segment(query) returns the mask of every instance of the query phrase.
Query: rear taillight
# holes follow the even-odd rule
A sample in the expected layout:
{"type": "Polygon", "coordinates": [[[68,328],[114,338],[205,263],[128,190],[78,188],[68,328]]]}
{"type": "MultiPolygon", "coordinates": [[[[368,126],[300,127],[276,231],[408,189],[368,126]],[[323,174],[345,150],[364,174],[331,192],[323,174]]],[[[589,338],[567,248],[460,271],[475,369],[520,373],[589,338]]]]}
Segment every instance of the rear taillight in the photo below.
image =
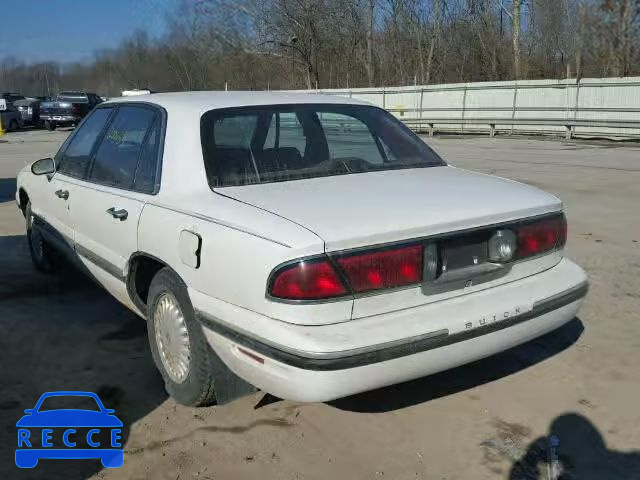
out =
{"type": "Polygon", "coordinates": [[[282,267],[274,272],[270,285],[269,294],[273,297],[292,300],[318,300],[374,290],[393,288],[419,283],[422,279],[423,245],[414,245],[336,257],[337,268],[341,270],[342,276],[336,269],[329,259],[302,261],[282,267]],[[344,276],[346,284],[341,280],[344,276]]]}
{"type": "Polygon", "coordinates": [[[372,290],[392,288],[418,283],[422,278],[422,271],[423,245],[418,245],[404,247],[353,255],[338,258],[337,262],[343,270],[354,292],[358,293],[372,290]]]}
{"type": "MultiPolygon", "coordinates": [[[[446,238],[419,242],[403,246],[374,249],[344,254],[333,254],[288,264],[276,269],[270,277],[268,293],[271,297],[290,300],[320,300],[419,284],[423,282],[437,281],[444,270],[442,263],[442,249],[446,249],[446,238]]],[[[545,253],[561,248],[566,244],[567,227],[564,215],[556,215],[538,221],[508,225],[481,233],[486,251],[486,260],[503,264],[545,253]]],[[[473,264],[469,263],[470,268],[477,264],[478,257],[467,252],[473,259],[473,264]]],[[[458,247],[459,253],[464,261],[464,249],[458,247]]],[[[473,232],[473,239],[477,242],[478,234],[473,232]]]]}
{"type": "Polygon", "coordinates": [[[76,105],[73,105],[71,109],[72,113],[77,114],[81,113],[80,112],[80,107],[76,105]]]}
{"type": "Polygon", "coordinates": [[[317,300],[340,296],[348,293],[345,287],[334,269],[327,259],[320,261],[301,261],[278,270],[274,275],[271,284],[270,292],[271,296],[284,299],[299,300],[317,300]]]}
{"type": "Polygon", "coordinates": [[[541,254],[564,246],[566,242],[567,232],[567,225],[564,215],[542,220],[521,226],[517,230],[517,257],[519,259],[541,254]]]}

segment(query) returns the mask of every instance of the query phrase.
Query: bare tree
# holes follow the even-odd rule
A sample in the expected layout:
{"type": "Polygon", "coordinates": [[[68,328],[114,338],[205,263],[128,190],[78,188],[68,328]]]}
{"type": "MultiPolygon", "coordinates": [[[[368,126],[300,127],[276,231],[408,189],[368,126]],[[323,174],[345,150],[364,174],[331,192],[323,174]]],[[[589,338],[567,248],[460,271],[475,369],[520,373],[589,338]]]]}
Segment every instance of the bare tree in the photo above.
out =
{"type": "Polygon", "coordinates": [[[637,51],[637,44],[638,40],[637,35],[638,21],[640,18],[640,0],[603,0],[600,9],[605,14],[604,22],[607,27],[609,42],[611,66],[611,70],[614,75],[621,76],[626,76],[630,74],[634,55],[637,51]]]}
{"type": "Polygon", "coordinates": [[[426,69],[425,83],[428,84],[431,82],[431,78],[434,54],[439,43],[441,34],[442,27],[443,7],[444,9],[443,0],[433,0],[434,16],[434,25],[430,43],[426,69]]]}
{"type": "Polygon", "coordinates": [[[30,64],[15,58],[0,59],[0,90],[13,90],[32,95],[54,94],[61,89],[81,89],[97,91],[104,95],[116,95],[126,88],[150,88],[156,91],[206,89],[260,89],[375,86],[534,78],[551,78],[620,75],[640,75],[640,0],[197,0],[183,0],[167,19],[166,34],[158,38],[140,31],[121,42],[96,53],[92,61],[73,64],[50,62],[30,64]]]}
{"type": "Polygon", "coordinates": [[[511,0],[511,9],[509,9],[507,5],[505,5],[504,0],[498,0],[501,11],[505,13],[510,19],[512,27],[512,40],[513,62],[513,73],[515,80],[520,79],[521,75],[521,46],[520,42],[521,36],[521,11],[523,0],[511,0]]]}

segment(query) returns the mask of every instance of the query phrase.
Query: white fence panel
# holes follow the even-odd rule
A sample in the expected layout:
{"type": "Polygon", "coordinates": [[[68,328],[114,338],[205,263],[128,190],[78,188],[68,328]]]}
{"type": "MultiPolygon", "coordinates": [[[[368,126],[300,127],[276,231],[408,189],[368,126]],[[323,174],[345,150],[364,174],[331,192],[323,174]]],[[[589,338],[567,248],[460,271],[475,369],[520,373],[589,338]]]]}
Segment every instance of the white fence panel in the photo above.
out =
{"type": "Polygon", "coordinates": [[[437,131],[488,132],[493,124],[498,132],[521,133],[561,133],[569,129],[579,135],[602,136],[625,136],[640,137],[640,77],[604,78],[574,80],[536,80],[500,82],[486,82],[400,87],[312,90],[317,93],[345,96],[363,100],[386,109],[417,130],[427,130],[431,124],[437,131]]]}

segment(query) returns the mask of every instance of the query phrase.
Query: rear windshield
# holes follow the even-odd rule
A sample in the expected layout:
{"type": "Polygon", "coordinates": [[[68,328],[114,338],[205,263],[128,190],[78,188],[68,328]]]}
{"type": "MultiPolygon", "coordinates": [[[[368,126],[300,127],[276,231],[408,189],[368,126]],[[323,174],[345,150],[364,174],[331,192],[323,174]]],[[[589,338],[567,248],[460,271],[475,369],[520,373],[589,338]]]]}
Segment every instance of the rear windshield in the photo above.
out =
{"type": "Polygon", "coordinates": [[[445,165],[443,161],[421,140],[393,116],[380,108],[359,105],[304,104],[236,108],[213,110],[204,114],[201,121],[201,137],[206,170],[210,187],[235,186],[396,169],[419,168],[445,165]]]}

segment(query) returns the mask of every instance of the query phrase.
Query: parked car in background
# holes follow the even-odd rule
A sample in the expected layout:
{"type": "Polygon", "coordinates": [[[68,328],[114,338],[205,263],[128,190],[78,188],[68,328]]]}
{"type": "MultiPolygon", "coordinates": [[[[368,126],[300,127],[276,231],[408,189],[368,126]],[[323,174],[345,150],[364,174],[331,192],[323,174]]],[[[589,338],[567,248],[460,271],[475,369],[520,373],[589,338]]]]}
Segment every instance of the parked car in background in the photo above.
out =
{"type": "Polygon", "coordinates": [[[13,104],[17,109],[20,112],[23,125],[40,126],[41,123],[40,118],[40,100],[34,99],[24,99],[22,100],[16,100],[13,104]]]}
{"type": "Polygon", "coordinates": [[[5,107],[4,111],[0,109],[0,115],[2,123],[2,128],[7,131],[15,131],[22,127],[23,123],[21,114],[18,110],[13,103],[8,103],[4,102],[5,107]]]}
{"type": "Polygon", "coordinates": [[[46,102],[42,102],[40,106],[40,118],[44,125],[49,130],[54,130],[59,126],[75,126],[97,105],[102,103],[102,99],[94,93],[73,91],[68,91],[59,93],[54,101],[46,102]]]}
{"type": "Polygon", "coordinates": [[[354,99],[317,95],[246,92],[188,92],[113,99],[95,109],[52,158],[38,160],[18,173],[16,202],[25,216],[28,246],[36,269],[54,271],[59,251],[89,271],[114,297],[147,321],[151,352],[169,393],[182,404],[199,405],[227,401],[256,387],[281,398],[307,402],[329,400],[432,374],[495,354],[550,332],[574,318],[588,290],[586,273],[563,254],[567,233],[562,201],[549,193],[514,181],[452,167],[389,112],[354,99]]]}

